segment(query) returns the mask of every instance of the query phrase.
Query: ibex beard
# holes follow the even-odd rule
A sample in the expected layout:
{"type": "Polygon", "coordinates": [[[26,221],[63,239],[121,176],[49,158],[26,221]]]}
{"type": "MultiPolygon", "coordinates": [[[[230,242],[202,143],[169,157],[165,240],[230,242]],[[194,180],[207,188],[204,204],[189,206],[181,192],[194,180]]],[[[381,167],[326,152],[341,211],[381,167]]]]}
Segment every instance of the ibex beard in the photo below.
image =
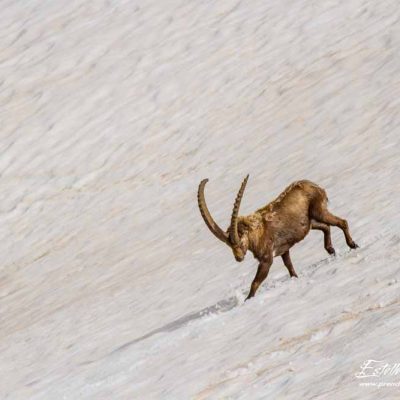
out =
{"type": "Polygon", "coordinates": [[[198,205],[204,221],[212,233],[231,248],[236,261],[241,262],[249,250],[260,263],[246,300],[254,296],[258,288],[268,275],[274,257],[280,256],[291,277],[297,276],[290,258],[290,248],[298,242],[304,239],[311,229],[322,231],[324,236],[324,247],[329,254],[336,254],[331,241],[330,226],[339,227],[343,232],[348,246],[353,249],[358,247],[351,237],[347,221],[330,213],[327,208],[328,199],[325,190],[316,184],[307,180],[296,181],[287,187],[275,200],[251,214],[246,216],[238,216],[241,200],[249,177],[248,174],[241,185],[234,204],[230,225],[226,231],[222,230],[213,219],[207,207],[204,194],[204,188],[209,179],[202,180],[198,189],[198,205]]]}

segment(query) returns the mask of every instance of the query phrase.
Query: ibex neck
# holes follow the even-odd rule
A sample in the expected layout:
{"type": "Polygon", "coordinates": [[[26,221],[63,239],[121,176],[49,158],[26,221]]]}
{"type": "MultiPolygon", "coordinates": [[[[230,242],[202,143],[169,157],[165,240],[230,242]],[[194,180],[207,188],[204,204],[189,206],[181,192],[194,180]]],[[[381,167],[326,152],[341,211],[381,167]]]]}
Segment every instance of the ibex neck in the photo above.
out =
{"type": "Polygon", "coordinates": [[[252,214],[246,218],[249,228],[248,234],[249,244],[249,249],[257,259],[261,259],[272,246],[272,239],[269,234],[268,228],[265,222],[262,217],[261,213],[255,212],[257,213],[252,214]]]}

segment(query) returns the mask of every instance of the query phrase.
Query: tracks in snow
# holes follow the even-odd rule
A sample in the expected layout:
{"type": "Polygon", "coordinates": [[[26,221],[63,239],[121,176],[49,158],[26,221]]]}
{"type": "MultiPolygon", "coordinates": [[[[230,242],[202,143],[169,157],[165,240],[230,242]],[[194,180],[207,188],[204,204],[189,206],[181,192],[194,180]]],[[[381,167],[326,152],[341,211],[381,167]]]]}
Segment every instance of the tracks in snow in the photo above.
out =
{"type": "MultiPolygon", "coordinates": [[[[200,310],[189,313],[177,319],[151,331],[141,336],[127,342],[117,347],[111,352],[106,355],[109,356],[124,350],[129,347],[145,340],[157,334],[175,331],[187,325],[191,322],[202,318],[206,316],[219,314],[227,312],[239,305],[243,304],[241,300],[236,296],[233,296],[226,299],[223,299],[216,303],[200,310]]],[[[330,256],[308,266],[303,273],[303,276],[307,277],[311,277],[322,267],[328,264],[335,263],[338,259],[342,259],[355,250],[347,250],[346,252],[340,253],[333,257],[330,256]]],[[[364,251],[384,236],[382,235],[378,235],[371,240],[370,242],[362,244],[362,247],[355,252],[359,253],[364,251]]],[[[277,283],[284,283],[290,281],[290,277],[286,276],[275,281],[277,283]]],[[[274,287],[270,287],[270,290],[274,290],[274,287]]],[[[243,297],[245,296],[245,292],[243,291],[243,297]]]]}

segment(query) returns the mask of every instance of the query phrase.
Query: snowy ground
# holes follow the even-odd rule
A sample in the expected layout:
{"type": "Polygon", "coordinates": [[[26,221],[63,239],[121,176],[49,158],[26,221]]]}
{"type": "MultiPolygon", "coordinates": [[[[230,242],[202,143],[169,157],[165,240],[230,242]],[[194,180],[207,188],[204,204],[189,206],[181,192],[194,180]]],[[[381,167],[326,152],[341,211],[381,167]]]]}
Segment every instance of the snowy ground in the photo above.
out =
{"type": "Polygon", "coordinates": [[[400,387],[360,386],[360,382],[400,382],[400,375],[360,379],[355,376],[367,359],[400,364],[400,232],[399,228],[400,162],[400,3],[396,0],[346,0],[164,1],[3,1],[0,16],[0,240],[0,399],[379,399],[400,399],[400,387]],[[289,182],[306,177],[327,189],[332,212],[347,219],[360,250],[348,252],[341,232],[332,232],[337,258],[328,257],[323,248],[322,233],[313,232],[291,252],[300,279],[290,280],[281,260],[276,258],[269,277],[254,299],[242,304],[257,266],[250,256],[239,265],[228,248],[217,241],[206,228],[197,209],[196,192],[199,181],[208,176],[207,199],[215,219],[226,228],[237,188],[247,172],[251,177],[240,209],[244,215],[272,200],[289,182]]]}

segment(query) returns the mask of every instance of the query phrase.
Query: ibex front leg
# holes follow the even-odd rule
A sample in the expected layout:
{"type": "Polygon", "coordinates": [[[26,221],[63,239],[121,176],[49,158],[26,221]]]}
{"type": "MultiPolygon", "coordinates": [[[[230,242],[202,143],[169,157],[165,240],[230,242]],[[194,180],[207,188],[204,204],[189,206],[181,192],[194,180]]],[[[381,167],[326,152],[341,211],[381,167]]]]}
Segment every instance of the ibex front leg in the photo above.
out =
{"type": "Polygon", "coordinates": [[[246,299],[247,300],[254,296],[258,288],[268,275],[273,259],[272,255],[265,257],[264,258],[260,263],[255,277],[251,285],[250,291],[246,299]]]}

